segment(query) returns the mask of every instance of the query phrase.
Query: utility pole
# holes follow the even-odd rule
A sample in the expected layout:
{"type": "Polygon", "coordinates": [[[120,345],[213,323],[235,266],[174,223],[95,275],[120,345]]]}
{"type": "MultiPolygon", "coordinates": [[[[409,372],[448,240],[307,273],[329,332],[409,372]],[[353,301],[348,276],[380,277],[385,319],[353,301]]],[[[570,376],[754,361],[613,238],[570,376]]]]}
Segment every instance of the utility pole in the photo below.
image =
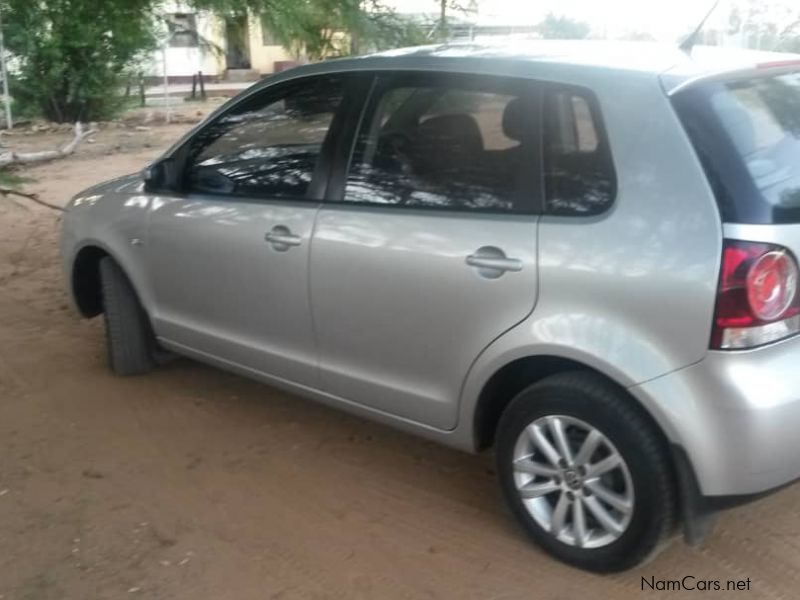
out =
{"type": "Polygon", "coordinates": [[[13,126],[11,107],[11,100],[9,92],[8,77],[2,25],[2,15],[0,11],[0,74],[3,80],[3,100],[5,108],[6,128],[10,130],[13,126]]]}

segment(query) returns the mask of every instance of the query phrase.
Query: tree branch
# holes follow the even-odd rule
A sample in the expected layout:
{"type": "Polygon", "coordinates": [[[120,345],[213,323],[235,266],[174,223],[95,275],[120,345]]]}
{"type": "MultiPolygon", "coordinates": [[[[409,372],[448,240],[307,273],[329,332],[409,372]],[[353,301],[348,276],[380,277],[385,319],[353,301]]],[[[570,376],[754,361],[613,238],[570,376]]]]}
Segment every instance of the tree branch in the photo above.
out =
{"type": "Polygon", "coordinates": [[[800,18],[798,18],[792,22],[788,25],[784,27],[784,29],[780,32],[779,37],[784,37],[792,34],[797,27],[800,26],[800,18]]]}
{"type": "Polygon", "coordinates": [[[90,135],[95,134],[97,130],[91,129],[84,131],[80,122],[76,122],[74,130],[75,134],[72,140],[59,149],[35,152],[19,153],[12,151],[0,154],[0,168],[14,164],[24,164],[51,160],[63,157],[73,153],[81,141],[90,135]]]}
{"type": "Polygon", "coordinates": [[[19,196],[56,211],[62,212],[66,209],[60,206],[52,204],[40,199],[37,194],[23,192],[9,188],[0,187],[0,193],[5,197],[10,195],[19,196]]]}

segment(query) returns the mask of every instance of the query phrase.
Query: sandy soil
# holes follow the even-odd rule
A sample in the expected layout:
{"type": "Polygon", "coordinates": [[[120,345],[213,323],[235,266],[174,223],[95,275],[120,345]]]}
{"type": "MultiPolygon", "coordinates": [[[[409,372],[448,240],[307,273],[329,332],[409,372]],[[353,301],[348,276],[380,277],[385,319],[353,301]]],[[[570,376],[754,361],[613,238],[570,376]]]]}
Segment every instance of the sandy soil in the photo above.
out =
{"type": "MultiPolygon", "coordinates": [[[[115,378],[106,370],[101,322],[78,320],[63,292],[56,247],[58,224],[56,212],[0,199],[0,599],[210,598],[246,600],[307,598],[557,600],[586,597],[623,599],[654,595],[642,589],[642,578],[751,579],[750,592],[738,592],[735,597],[796,598],[800,583],[800,487],[791,488],[751,506],[724,513],[714,534],[701,549],[690,549],[678,541],[652,563],[629,573],[606,577],[587,575],[552,561],[522,537],[501,504],[489,456],[466,456],[188,361],[178,361],[147,377],[115,378]]],[[[139,169],[188,126],[155,124],[148,132],[108,127],[70,158],[26,170],[27,189],[56,204],[96,181],[139,169]]],[[[49,133],[3,139],[22,146],[45,148],[66,135],[49,133]]]]}

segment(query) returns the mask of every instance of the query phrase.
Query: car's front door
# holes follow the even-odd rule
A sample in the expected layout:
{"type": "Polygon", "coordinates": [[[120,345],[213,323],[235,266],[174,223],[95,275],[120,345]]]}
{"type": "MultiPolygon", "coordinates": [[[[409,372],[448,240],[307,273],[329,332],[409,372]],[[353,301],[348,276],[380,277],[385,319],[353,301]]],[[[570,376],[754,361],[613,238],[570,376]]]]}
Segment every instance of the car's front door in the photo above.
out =
{"type": "Polygon", "coordinates": [[[349,169],[341,182],[332,184],[328,200],[319,212],[312,243],[310,269],[312,305],[320,362],[320,379],[325,391],[372,408],[442,429],[455,427],[460,387],[473,361],[492,340],[527,317],[537,299],[537,214],[541,196],[538,123],[540,104],[537,89],[525,81],[491,77],[400,74],[380,77],[365,110],[349,169]]]}
{"type": "Polygon", "coordinates": [[[348,79],[322,76],[286,82],[244,100],[200,130],[182,151],[183,193],[156,196],[150,216],[147,241],[147,253],[155,298],[154,328],[160,339],[174,346],[289,381],[312,385],[317,372],[308,293],[308,264],[311,235],[327,173],[320,159],[331,145],[330,134],[341,114],[348,79]]]}

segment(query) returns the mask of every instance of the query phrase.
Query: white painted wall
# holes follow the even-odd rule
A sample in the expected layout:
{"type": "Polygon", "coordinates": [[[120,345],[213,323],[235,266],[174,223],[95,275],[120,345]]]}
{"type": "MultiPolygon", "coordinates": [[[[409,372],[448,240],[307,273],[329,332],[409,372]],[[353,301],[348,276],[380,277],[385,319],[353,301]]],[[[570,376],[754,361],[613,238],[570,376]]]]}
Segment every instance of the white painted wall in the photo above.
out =
{"type": "MultiPolygon", "coordinates": [[[[223,76],[225,71],[225,20],[206,12],[198,12],[181,2],[169,1],[163,4],[160,12],[164,14],[181,13],[194,13],[198,32],[204,38],[218,47],[218,52],[202,47],[166,47],[167,74],[169,77],[182,76],[190,76],[201,70],[205,76],[223,76]]],[[[248,22],[250,54],[252,69],[261,74],[273,73],[275,61],[296,60],[296,57],[280,45],[264,45],[259,18],[250,18],[248,22]]],[[[159,49],[153,53],[144,66],[145,75],[163,77],[163,51],[159,49]]]]}
{"type": "MultiPolygon", "coordinates": [[[[197,13],[192,9],[178,2],[167,2],[162,5],[161,14],[183,13],[195,13],[198,33],[204,38],[221,47],[218,53],[202,47],[176,47],[166,46],[167,75],[171,77],[176,76],[191,76],[200,70],[206,75],[221,75],[224,71],[225,66],[224,53],[224,23],[219,19],[207,13],[197,13]]],[[[145,74],[151,76],[163,76],[163,52],[160,48],[154,51],[144,66],[145,74]]]]}

